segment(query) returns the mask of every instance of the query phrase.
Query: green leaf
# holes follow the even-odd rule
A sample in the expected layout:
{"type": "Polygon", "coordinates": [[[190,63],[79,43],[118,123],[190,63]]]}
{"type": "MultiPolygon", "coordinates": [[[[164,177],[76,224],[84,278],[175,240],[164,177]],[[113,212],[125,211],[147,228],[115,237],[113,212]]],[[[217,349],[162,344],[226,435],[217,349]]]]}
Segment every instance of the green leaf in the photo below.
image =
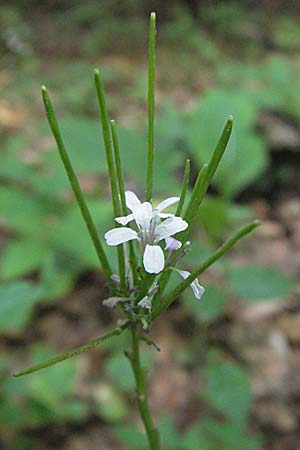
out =
{"type": "Polygon", "coordinates": [[[269,267],[264,267],[247,265],[241,267],[231,268],[228,275],[232,291],[247,301],[271,300],[284,298],[288,294],[294,283],[292,279],[284,275],[277,270],[269,267]]]}
{"type": "MultiPolygon", "coordinates": [[[[78,206],[75,204],[67,208],[65,213],[60,222],[54,225],[51,231],[51,239],[55,248],[60,249],[60,252],[68,254],[73,258],[78,270],[85,268],[99,268],[99,262],[90,237],[86,230],[86,227],[79,210],[78,206]]],[[[102,237],[107,229],[112,228],[112,218],[111,205],[109,202],[93,199],[88,202],[88,206],[100,236],[102,237]]]]}
{"type": "Polygon", "coordinates": [[[122,443],[132,450],[145,450],[149,448],[148,445],[146,436],[143,432],[138,429],[134,427],[126,426],[119,426],[114,428],[114,430],[117,436],[122,443]]]}
{"type": "Polygon", "coordinates": [[[201,206],[199,214],[199,218],[201,223],[203,224],[206,231],[213,239],[219,239],[224,232],[224,228],[228,225],[229,219],[229,213],[230,203],[220,198],[210,197],[212,196],[206,196],[201,206]]]}
{"type": "Polygon", "coordinates": [[[22,192],[14,188],[0,187],[0,216],[10,226],[21,234],[24,235],[36,236],[41,234],[45,220],[45,213],[47,209],[42,199],[37,200],[28,194],[22,192]]]}
{"type": "Polygon", "coordinates": [[[4,279],[8,279],[17,277],[32,273],[38,269],[47,251],[46,246],[41,242],[23,239],[19,240],[11,241],[6,247],[3,253],[1,268],[1,275],[4,279]]]}
{"type": "MultiPolygon", "coordinates": [[[[55,411],[60,403],[66,398],[72,395],[74,390],[75,377],[76,373],[76,362],[74,361],[68,361],[61,365],[57,365],[49,368],[46,370],[34,373],[27,378],[28,388],[28,394],[33,399],[55,411]]],[[[54,356],[54,352],[46,348],[39,345],[36,345],[31,351],[31,357],[32,361],[47,359],[54,356]]]]}
{"type": "Polygon", "coordinates": [[[131,368],[127,359],[123,355],[119,353],[114,354],[106,361],[105,370],[110,379],[122,390],[126,391],[134,389],[134,380],[131,368]]]}
{"type": "MultiPolygon", "coordinates": [[[[77,117],[65,117],[61,119],[59,123],[61,131],[70,159],[75,170],[78,171],[94,173],[104,172],[106,170],[104,148],[101,135],[101,129],[98,120],[79,116],[77,117]]],[[[52,155],[47,156],[52,161],[55,156],[59,159],[57,152],[56,150],[52,155]]],[[[42,129],[48,132],[48,129],[43,124],[42,129]]]]}
{"type": "Polygon", "coordinates": [[[55,255],[54,253],[48,252],[47,256],[43,260],[41,268],[41,285],[43,289],[43,300],[53,300],[63,296],[71,289],[73,282],[73,278],[75,277],[76,271],[72,272],[71,268],[69,266],[69,270],[66,270],[66,264],[67,262],[63,255],[55,255]]]}
{"type": "MultiPolygon", "coordinates": [[[[108,375],[121,390],[128,391],[134,389],[135,384],[134,379],[131,368],[129,362],[123,355],[116,351],[107,361],[105,366],[105,370],[108,375]]],[[[142,365],[148,368],[152,363],[153,359],[153,355],[152,351],[145,348],[141,356],[142,361],[142,365]]]]}
{"type": "Polygon", "coordinates": [[[212,407],[221,412],[233,423],[241,425],[247,423],[250,412],[252,398],[250,382],[247,374],[242,368],[235,364],[230,362],[217,362],[211,363],[205,368],[206,385],[204,389],[204,397],[212,407]]]}
{"type": "Polygon", "coordinates": [[[0,329],[2,332],[13,331],[17,331],[29,322],[34,305],[41,297],[41,287],[29,282],[21,281],[18,282],[0,285],[0,329]]]}
{"type": "Polygon", "coordinates": [[[209,322],[217,319],[225,313],[226,298],[224,294],[224,290],[212,284],[205,287],[205,294],[200,302],[196,301],[193,295],[189,293],[189,297],[187,302],[185,304],[188,310],[192,313],[193,317],[202,322],[209,322]]]}
{"type": "Polygon", "coordinates": [[[97,405],[97,409],[101,418],[110,422],[118,422],[126,418],[128,413],[128,409],[123,397],[114,387],[108,384],[100,384],[95,392],[95,397],[97,405]]]}
{"type": "Polygon", "coordinates": [[[206,438],[208,443],[204,448],[208,450],[230,450],[234,449],[255,450],[261,447],[261,439],[257,436],[253,436],[248,434],[244,426],[240,426],[239,424],[225,423],[221,423],[209,417],[200,423],[200,431],[206,438]]]}
{"type": "Polygon", "coordinates": [[[249,94],[241,91],[210,91],[201,98],[201,102],[198,108],[189,119],[189,141],[193,154],[199,163],[202,164],[208,161],[215,146],[219,135],[229,115],[233,114],[235,123],[229,143],[214,179],[214,183],[218,186],[223,193],[228,196],[233,196],[253,182],[263,171],[266,167],[267,163],[267,150],[262,139],[257,133],[255,129],[255,120],[257,112],[257,105],[249,94]]]}
{"type": "Polygon", "coordinates": [[[177,448],[180,437],[177,431],[176,426],[173,422],[169,417],[161,417],[158,424],[158,428],[160,432],[162,447],[164,448],[171,449],[175,449],[177,448]]]}

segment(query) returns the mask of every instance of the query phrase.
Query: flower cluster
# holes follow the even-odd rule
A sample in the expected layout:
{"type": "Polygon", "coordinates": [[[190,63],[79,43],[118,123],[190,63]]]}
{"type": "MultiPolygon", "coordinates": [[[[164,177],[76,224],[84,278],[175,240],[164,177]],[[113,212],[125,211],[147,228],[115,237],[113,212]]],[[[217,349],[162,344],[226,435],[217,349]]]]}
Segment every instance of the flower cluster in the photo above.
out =
{"type": "MultiPolygon", "coordinates": [[[[125,191],[126,207],[132,212],[129,215],[115,218],[116,222],[123,226],[114,228],[105,233],[106,243],[111,246],[119,245],[134,240],[138,241],[142,256],[145,271],[150,274],[158,274],[162,272],[166,265],[165,255],[163,250],[171,252],[176,251],[182,247],[182,243],[173,236],[188,228],[188,222],[172,213],[168,213],[164,212],[169,206],[173,205],[179,201],[179,197],[171,197],[161,202],[154,208],[152,206],[150,202],[141,202],[137,196],[131,191],[125,191]],[[134,220],[136,229],[125,226],[134,220]],[[165,243],[164,250],[159,244],[162,240],[165,243]]],[[[200,299],[204,291],[204,289],[196,279],[191,285],[196,298],[200,299]]],[[[181,277],[185,279],[189,276],[189,272],[173,268],[172,269],[178,272],[181,277]]]]}

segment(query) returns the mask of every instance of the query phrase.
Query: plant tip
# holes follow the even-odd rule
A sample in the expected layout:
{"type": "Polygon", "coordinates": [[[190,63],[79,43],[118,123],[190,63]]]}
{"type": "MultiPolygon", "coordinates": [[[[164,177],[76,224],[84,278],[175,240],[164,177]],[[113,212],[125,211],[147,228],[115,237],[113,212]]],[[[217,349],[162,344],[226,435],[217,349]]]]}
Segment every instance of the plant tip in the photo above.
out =
{"type": "Polygon", "coordinates": [[[41,88],[42,93],[43,92],[47,92],[47,89],[45,85],[42,85],[41,88]]]}
{"type": "Polygon", "coordinates": [[[93,72],[95,76],[96,75],[99,76],[100,74],[100,72],[98,68],[95,68],[93,72]]]}
{"type": "Polygon", "coordinates": [[[152,20],[155,20],[156,18],[156,12],[151,12],[150,16],[152,20]]]}

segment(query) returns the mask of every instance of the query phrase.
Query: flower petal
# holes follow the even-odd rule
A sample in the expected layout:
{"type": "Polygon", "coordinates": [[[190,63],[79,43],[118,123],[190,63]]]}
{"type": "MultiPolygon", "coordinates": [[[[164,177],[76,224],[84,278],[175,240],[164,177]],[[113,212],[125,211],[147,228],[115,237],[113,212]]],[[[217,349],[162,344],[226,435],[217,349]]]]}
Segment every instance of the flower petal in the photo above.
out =
{"type": "Polygon", "coordinates": [[[157,216],[162,219],[171,218],[169,217],[174,217],[175,215],[176,214],[168,213],[158,213],[157,216]]]}
{"type": "Polygon", "coordinates": [[[151,309],[151,298],[149,296],[145,296],[143,299],[138,302],[138,306],[143,307],[141,308],[151,309]]]}
{"type": "Polygon", "coordinates": [[[112,229],[105,233],[104,237],[105,237],[107,245],[108,245],[112,246],[121,244],[134,239],[138,239],[138,235],[137,235],[136,231],[133,230],[127,227],[119,227],[121,228],[116,228],[112,229]]]}
{"type": "Polygon", "coordinates": [[[125,193],[126,205],[132,212],[138,206],[142,204],[136,195],[136,194],[131,191],[126,191],[125,193]]]}
{"type": "Polygon", "coordinates": [[[182,245],[182,243],[176,239],[172,237],[168,237],[165,239],[166,247],[165,245],[165,250],[174,251],[180,249],[182,245]]]}
{"type": "Polygon", "coordinates": [[[184,230],[188,227],[188,223],[180,217],[175,216],[167,219],[161,223],[156,227],[155,234],[155,242],[157,242],[161,240],[171,236],[179,232],[184,230]]]}
{"type": "Polygon", "coordinates": [[[150,203],[148,202],[144,202],[139,205],[135,206],[133,211],[133,215],[138,227],[145,231],[149,231],[150,225],[151,220],[153,216],[152,207],[150,203]]]}
{"type": "Polygon", "coordinates": [[[157,273],[161,272],[164,268],[164,255],[163,251],[160,246],[156,245],[148,245],[147,243],[143,257],[143,262],[145,270],[149,273],[157,273]]]}
{"type": "Polygon", "coordinates": [[[123,302],[127,302],[133,299],[121,297],[110,297],[110,298],[103,300],[103,305],[108,307],[110,308],[114,308],[118,303],[123,302]]]}
{"type": "MultiPolygon", "coordinates": [[[[196,299],[200,300],[205,291],[205,288],[201,285],[200,284],[197,278],[190,284],[190,286],[193,291],[196,298],[196,299]]],[[[190,274],[190,272],[183,270],[182,270],[175,268],[171,268],[175,271],[184,279],[188,278],[190,274]]]]}
{"type": "Polygon", "coordinates": [[[134,220],[134,218],[133,214],[128,214],[130,215],[120,217],[116,217],[115,220],[117,222],[124,226],[125,225],[127,225],[130,221],[134,220]]]}
{"type": "Polygon", "coordinates": [[[196,299],[200,300],[205,291],[205,288],[199,283],[198,279],[195,279],[190,285],[194,293],[196,299]]]}
{"type": "Polygon", "coordinates": [[[174,204],[179,202],[180,198],[178,197],[170,197],[161,202],[155,207],[155,211],[160,212],[167,208],[168,207],[174,204]]]}

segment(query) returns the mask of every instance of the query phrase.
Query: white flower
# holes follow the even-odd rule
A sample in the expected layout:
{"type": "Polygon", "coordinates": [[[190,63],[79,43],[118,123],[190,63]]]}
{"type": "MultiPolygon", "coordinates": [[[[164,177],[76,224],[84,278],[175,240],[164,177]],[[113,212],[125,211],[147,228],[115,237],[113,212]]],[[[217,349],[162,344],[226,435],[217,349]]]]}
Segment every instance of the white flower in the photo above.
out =
{"type": "MultiPolygon", "coordinates": [[[[193,291],[196,298],[196,299],[200,300],[205,291],[205,288],[201,285],[200,284],[197,278],[190,284],[190,286],[193,291]]],[[[172,270],[176,271],[183,279],[185,279],[189,277],[190,273],[189,271],[181,270],[180,270],[176,268],[172,268],[172,270]]]]}
{"type": "Polygon", "coordinates": [[[104,305],[110,308],[114,308],[117,304],[123,302],[127,302],[133,299],[122,297],[110,297],[110,298],[103,300],[103,305],[104,305]]]}
{"type": "Polygon", "coordinates": [[[188,227],[188,223],[181,218],[169,213],[162,212],[169,206],[179,201],[179,197],[172,197],[165,200],[160,203],[153,209],[151,203],[147,202],[142,203],[134,193],[130,191],[125,191],[126,205],[131,212],[128,216],[114,218],[116,221],[123,226],[109,230],[105,235],[106,243],[111,246],[118,245],[136,239],[140,242],[143,254],[143,262],[145,270],[149,273],[160,273],[164,268],[165,260],[163,250],[157,243],[162,240],[170,238],[173,235],[184,230],[188,227]],[[125,226],[125,225],[134,220],[137,226],[137,231],[125,226]]]}
{"type": "Polygon", "coordinates": [[[138,302],[138,306],[139,306],[143,308],[148,309],[150,310],[151,308],[151,297],[147,296],[146,295],[143,299],[138,302]]]}

